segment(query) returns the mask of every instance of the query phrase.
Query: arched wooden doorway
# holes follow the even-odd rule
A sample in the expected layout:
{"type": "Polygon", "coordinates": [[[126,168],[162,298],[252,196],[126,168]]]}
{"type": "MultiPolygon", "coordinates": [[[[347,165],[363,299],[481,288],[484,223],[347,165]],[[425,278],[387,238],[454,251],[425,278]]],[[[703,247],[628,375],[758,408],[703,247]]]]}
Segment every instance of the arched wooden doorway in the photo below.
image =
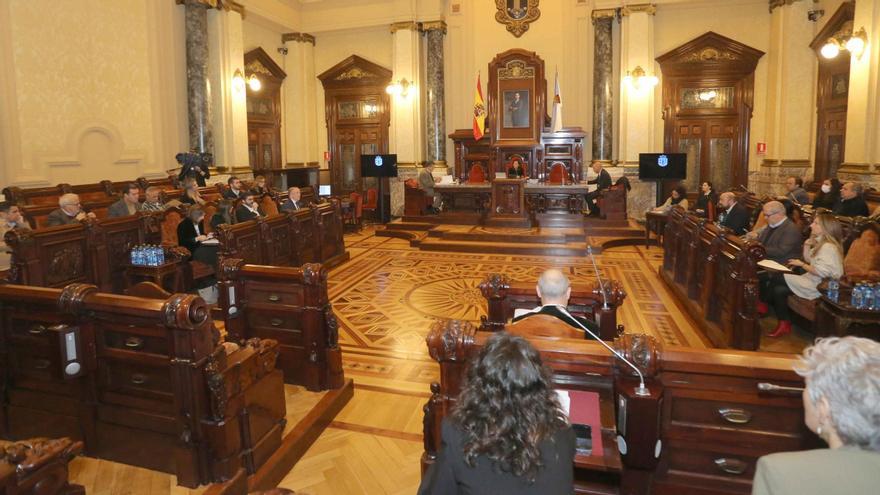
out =
{"type": "Polygon", "coordinates": [[[325,116],[328,132],[328,145],[331,151],[330,169],[333,195],[347,195],[352,192],[377,187],[376,178],[361,179],[360,170],[360,155],[387,153],[389,144],[390,100],[386,90],[392,76],[392,71],[355,55],[354,54],[318,76],[325,90],[325,116]]]}
{"type": "MultiPolygon", "coordinates": [[[[274,179],[272,170],[280,170],[282,162],[281,151],[281,122],[282,110],[280,98],[281,88],[286,74],[262,48],[257,48],[246,53],[244,57],[246,81],[253,76],[260,81],[260,89],[254,90],[246,83],[247,105],[249,164],[256,174],[263,173],[271,183],[274,179]]],[[[274,183],[277,188],[281,183],[274,183]]]]}
{"type": "Polygon", "coordinates": [[[688,154],[687,186],[689,191],[697,191],[701,181],[712,181],[718,191],[741,185],[746,186],[748,181],[749,132],[753,106],[754,69],[764,53],[713,32],[707,33],[657,58],[663,77],[664,151],[669,152],[680,152],[688,154]]]}
{"type": "Polygon", "coordinates": [[[829,20],[810,45],[818,57],[817,109],[817,134],[814,179],[819,181],[831,177],[837,177],[838,170],[843,161],[845,145],[850,64],[849,52],[841,51],[835,58],[827,59],[821,55],[820,50],[827,40],[852,31],[852,25],[855,7],[853,2],[844,2],[829,20]]]}

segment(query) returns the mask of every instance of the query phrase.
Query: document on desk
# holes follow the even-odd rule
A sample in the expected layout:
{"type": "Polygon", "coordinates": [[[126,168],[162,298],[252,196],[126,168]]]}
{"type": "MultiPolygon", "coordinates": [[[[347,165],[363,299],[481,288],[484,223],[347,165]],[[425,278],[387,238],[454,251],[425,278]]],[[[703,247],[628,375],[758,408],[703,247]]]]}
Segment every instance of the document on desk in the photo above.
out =
{"type": "Polygon", "coordinates": [[[758,261],[757,265],[762,268],[771,271],[783,273],[792,273],[792,270],[785,266],[779,263],[768,259],[758,261]]]}
{"type": "Polygon", "coordinates": [[[211,246],[215,245],[219,245],[220,243],[219,239],[214,238],[203,241],[201,244],[203,245],[207,245],[211,246]]]}
{"type": "Polygon", "coordinates": [[[561,405],[567,414],[571,423],[590,425],[591,429],[592,451],[592,456],[603,456],[604,452],[602,440],[602,428],[600,416],[600,401],[599,394],[595,392],[568,390],[555,390],[560,399],[561,405]]]}

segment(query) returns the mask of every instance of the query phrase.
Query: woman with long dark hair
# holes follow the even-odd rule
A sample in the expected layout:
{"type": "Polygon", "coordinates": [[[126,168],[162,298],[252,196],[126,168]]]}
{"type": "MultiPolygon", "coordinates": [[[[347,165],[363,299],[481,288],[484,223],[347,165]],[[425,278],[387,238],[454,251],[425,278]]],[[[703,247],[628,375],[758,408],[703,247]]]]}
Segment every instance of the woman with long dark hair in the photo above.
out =
{"type": "Polygon", "coordinates": [[[711,181],[704,181],[701,185],[700,193],[696,201],[695,210],[699,213],[705,215],[709,210],[709,205],[718,203],[718,196],[711,181]]]}
{"type": "Polygon", "coordinates": [[[824,208],[830,210],[836,205],[840,197],[840,192],[842,185],[836,177],[824,180],[813,200],[812,204],[813,208],[824,208]]]}
{"type": "Polygon", "coordinates": [[[653,210],[654,212],[663,213],[669,213],[673,206],[681,206],[686,212],[689,208],[688,201],[686,197],[687,191],[684,185],[680,184],[673,189],[670,195],[664,203],[653,210]]]}
{"type": "Polygon", "coordinates": [[[418,494],[515,494],[570,495],[573,491],[573,462],[575,451],[574,433],[560,407],[552,384],[550,371],[544,366],[537,350],[523,338],[501,332],[489,338],[477,357],[470,362],[466,381],[453,414],[442,422],[442,446],[437,459],[423,478],[418,494]]]}

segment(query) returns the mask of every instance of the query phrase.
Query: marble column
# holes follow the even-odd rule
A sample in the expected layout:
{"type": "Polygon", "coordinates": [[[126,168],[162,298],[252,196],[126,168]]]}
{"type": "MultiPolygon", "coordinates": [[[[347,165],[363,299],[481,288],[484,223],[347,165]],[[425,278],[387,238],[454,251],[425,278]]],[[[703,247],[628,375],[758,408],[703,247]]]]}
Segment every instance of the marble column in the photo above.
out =
{"type": "Polygon", "coordinates": [[[210,7],[200,0],[186,0],[185,7],[186,50],[187,62],[187,87],[190,148],[202,152],[214,153],[212,121],[211,89],[208,70],[209,59],[207,11],[210,7]]]}
{"type": "Polygon", "coordinates": [[[282,129],[286,136],[287,146],[285,153],[287,163],[300,163],[304,164],[321,162],[324,168],[327,164],[319,159],[318,144],[317,109],[316,101],[317,81],[315,74],[315,37],[307,33],[294,32],[282,34],[282,41],[287,49],[284,60],[287,74],[283,84],[284,98],[284,125],[282,129]]]}
{"type": "Polygon", "coordinates": [[[441,21],[423,23],[422,28],[425,34],[426,42],[426,78],[424,82],[426,93],[426,160],[445,167],[446,147],[444,81],[444,37],[446,33],[446,23],[441,21]]]}
{"type": "Polygon", "coordinates": [[[615,16],[615,9],[593,10],[594,42],[593,96],[592,160],[610,161],[612,153],[613,119],[613,69],[612,40],[612,23],[615,16]]]}
{"type": "Polygon", "coordinates": [[[236,88],[233,82],[234,73],[238,70],[245,74],[244,61],[243,21],[241,12],[223,9],[212,9],[208,14],[208,70],[210,94],[209,99],[212,112],[212,131],[215,165],[227,172],[237,174],[250,173],[248,149],[247,96],[245,88],[236,88]]]}

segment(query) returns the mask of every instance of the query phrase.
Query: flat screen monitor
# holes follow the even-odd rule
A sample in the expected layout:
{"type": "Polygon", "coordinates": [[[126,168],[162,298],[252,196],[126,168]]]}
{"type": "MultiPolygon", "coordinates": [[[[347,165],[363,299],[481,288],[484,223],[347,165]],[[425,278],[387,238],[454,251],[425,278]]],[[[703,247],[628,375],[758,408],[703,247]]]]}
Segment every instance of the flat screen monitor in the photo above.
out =
{"type": "Polygon", "coordinates": [[[687,157],[686,153],[641,153],[639,156],[639,180],[682,180],[686,179],[687,157]]]}
{"type": "Polygon", "coordinates": [[[319,192],[318,190],[318,195],[323,197],[327,197],[331,195],[331,185],[320,185],[318,186],[319,192]]]}
{"type": "Polygon", "coordinates": [[[397,177],[397,154],[381,154],[379,155],[361,155],[361,177],[397,177]]]}

